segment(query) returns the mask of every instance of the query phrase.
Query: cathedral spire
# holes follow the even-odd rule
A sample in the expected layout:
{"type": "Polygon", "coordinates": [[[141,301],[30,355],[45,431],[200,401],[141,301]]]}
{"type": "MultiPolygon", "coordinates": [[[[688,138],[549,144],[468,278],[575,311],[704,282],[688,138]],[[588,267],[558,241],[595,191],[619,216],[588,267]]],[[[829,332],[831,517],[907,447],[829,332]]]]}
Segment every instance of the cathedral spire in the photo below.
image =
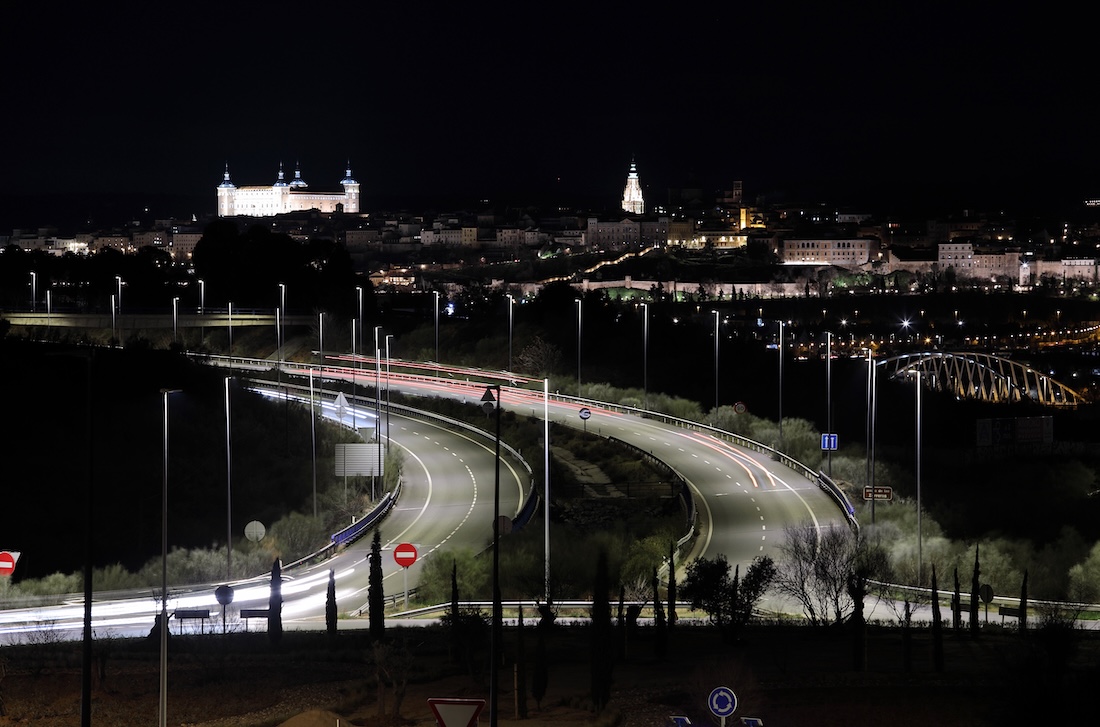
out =
{"type": "Polygon", "coordinates": [[[632,156],[622,202],[622,209],[633,214],[644,214],[644,200],[636,167],[635,161],[632,156]]]}

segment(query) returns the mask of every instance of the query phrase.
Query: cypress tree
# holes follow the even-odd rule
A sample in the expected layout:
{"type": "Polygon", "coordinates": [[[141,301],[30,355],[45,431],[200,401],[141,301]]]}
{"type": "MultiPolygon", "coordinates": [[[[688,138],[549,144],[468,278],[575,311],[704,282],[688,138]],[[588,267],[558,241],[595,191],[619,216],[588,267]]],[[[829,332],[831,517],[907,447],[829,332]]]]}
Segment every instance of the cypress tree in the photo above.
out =
{"type": "Polygon", "coordinates": [[[549,622],[544,618],[539,621],[536,630],[537,635],[534,670],[532,686],[532,695],[536,701],[537,708],[541,711],[541,702],[546,693],[548,682],[548,666],[546,644],[547,633],[550,627],[549,622]]]}
{"type": "Polygon", "coordinates": [[[954,589],[952,605],[952,628],[957,636],[961,628],[961,598],[960,583],[957,565],[954,569],[954,589]]]}
{"type": "Polygon", "coordinates": [[[677,593],[675,555],[675,543],[670,541],[669,552],[668,606],[668,624],[670,631],[677,621],[676,607],[677,593]]]}
{"type": "Polygon", "coordinates": [[[933,564],[931,573],[932,621],[933,653],[934,668],[938,672],[943,672],[944,666],[943,631],[938,592],[938,585],[935,564],[933,564]]]}
{"type": "Polygon", "coordinates": [[[980,582],[979,547],[976,543],[975,558],[972,578],[971,597],[969,615],[970,620],[969,627],[970,633],[972,637],[977,638],[979,627],[979,596],[980,582]]]}
{"type": "Polygon", "coordinates": [[[326,608],[325,612],[326,624],[326,628],[330,641],[335,639],[337,628],[337,619],[338,615],[336,598],[336,594],[334,570],[330,569],[326,597],[326,608]]]}
{"type": "Polygon", "coordinates": [[[528,715],[527,706],[525,648],[523,610],[521,605],[518,610],[517,627],[516,670],[515,678],[516,682],[516,719],[526,719],[528,715]]]}
{"type": "Polygon", "coordinates": [[[610,700],[612,664],[611,651],[611,615],[608,595],[609,583],[607,553],[602,551],[598,555],[591,616],[591,694],[596,714],[600,713],[610,700]]]}
{"type": "Polygon", "coordinates": [[[272,566],[268,613],[268,636],[271,643],[277,647],[281,640],[283,630],[281,616],[281,610],[283,601],[281,593],[281,563],[279,559],[275,559],[272,566]]]}
{"type": "Polygon", "coordinates": [[[381,550],[380,531],[376,529],[374,533],[369,559],[368,596],[369,624],[369,631],[372,638],[381,641],[384,637],[384,603],[383,578],[381,560],[381,550]]]}
{"type": "Polygon", "coordinates": [[[654,653],[659,658],[663,658],[667,652],[667,626],[665,616],[665,612],[660,597],[659,590],[659,582],[656,568],[653,568],[652,580],[654,619],[654,653]]]}
{"type": "Polygon", "coordinates": [[[1028,608],[1027,595],[1028,572],[1025,568],[1021,590],[1019,609],[1019,628],[1021,635],[1026,634],[1027,628],[1027,606],[1028,608]]]}

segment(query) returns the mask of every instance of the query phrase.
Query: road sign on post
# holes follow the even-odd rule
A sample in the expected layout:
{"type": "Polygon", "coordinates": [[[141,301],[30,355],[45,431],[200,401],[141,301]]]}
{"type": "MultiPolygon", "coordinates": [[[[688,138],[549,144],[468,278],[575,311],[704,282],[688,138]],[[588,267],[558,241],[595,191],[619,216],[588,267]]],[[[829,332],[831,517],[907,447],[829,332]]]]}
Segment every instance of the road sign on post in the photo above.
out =
{"type": "Polygon", "coordinates": [[[16,564],[20,555],[20,552],[10,551],[0,551],[0,576],[9,576],[13,575],[16,564]]]}
{"type": "Polygon", "coordinates": [[[428,702],[439,727],[475,727],[478,721],[478,717],[485,705],[485,700],[481,699],[441,698],[428,698],[428,702]]]}
{"type": "Polygon", "coordinates": [[[394,560],[401,568],[407,568],[414,564],[417,558],[418,553],[414,545],[410,543],[401,543],[394,549],[394,560]]]}
{"type": "Polygon", "coordinates": [[[824,451],[835,451],[838,447],[838,435],[834,433],[823,433],[821,436],[821,449],[824,451]]]}
{"type": "Polygon", "coordinates": [[[734,693],[730,688],[722,686],[712,690],[708,698],[708,705],[712,713],[716,716],[720,718],[721,723],[724,727],[726,718],[732,716],[736,709],[737,703],[737,699],[734,693]]]}
{"type": "Polygon", "coordinates": [[[414,545],[410,543],[401,543],[394,549],[394,561],[403,569],[404,575],[404,606],[407,611],[408,607],[409,595],[408,582],[408,570],[410,566],[414,564],[417,558],[417,551],[414,545]]]}
{"type": "Polygon", "coordinates": [[[880,486],[864,486],[863,495],[863,500],[879,500],[892,501],[892,487],[880,486]]]}

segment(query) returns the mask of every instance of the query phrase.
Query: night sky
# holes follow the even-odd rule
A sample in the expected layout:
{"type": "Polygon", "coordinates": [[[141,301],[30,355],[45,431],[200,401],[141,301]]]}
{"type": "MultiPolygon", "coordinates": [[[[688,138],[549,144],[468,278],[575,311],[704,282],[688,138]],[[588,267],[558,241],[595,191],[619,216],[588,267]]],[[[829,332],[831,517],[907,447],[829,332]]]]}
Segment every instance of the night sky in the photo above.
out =
{"type": "Polygon", "coordinates": [[[236,184],[271,184],[281,161],[290,175],[296,162],[314,189],[335,189],[349,159],[369,209],[373,200],[601,197],[613,205],[633,157],[650,200],[662,200],[668,187],[722,188],[743,179],[747,198],[783,191],[800,198],[893,206],[930,201],[967,206],[1100,196],[1094,125],[1096,55],[1083,41],[1084,19],[988,3],[982,11],[950,5],[885,3],[873,10],[769,2],[766,9],[747,9],[744,3],[677,3],[655,10],[641,3],[615,5],[616,13],[586,4],[391,4],[341,3],[85,4],[75,8],[21,2],[5,10],[3,97],[6,106],[0,194],[95,192],[196,196],[211,210],[226,162],[236,184]]]}

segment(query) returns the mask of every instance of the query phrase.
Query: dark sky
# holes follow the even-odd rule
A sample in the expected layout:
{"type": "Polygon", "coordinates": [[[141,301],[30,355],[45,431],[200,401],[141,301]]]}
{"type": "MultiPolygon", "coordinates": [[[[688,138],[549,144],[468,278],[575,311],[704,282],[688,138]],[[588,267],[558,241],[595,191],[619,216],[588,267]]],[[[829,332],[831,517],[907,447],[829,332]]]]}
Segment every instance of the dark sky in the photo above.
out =
{"type": "Polygon", "coordinates": [[[616,12],[582,4],[408,3],[270,3],[87,4],[74,9],[24,2],[7,9],[3,36],[5,125],[0,196],[24,192],[145,192],[208,197],[210,210],[226,162],[236,184],[270,184],[281,161],[318,189],[335,188],[349,159],[370,208],[372,197],[453,197],[619,195],[632,156],[650,199],[660,199],[669,185],[717,189],[742,179],[748,197],[781,189],[802,190],[840,203],[868,195],[886,204],[921,198],[983,203],[1006,196],[1100,196],[1094,126],[1096,55],[1084,39],[1085,19],[989,4],[982,10],[924,3],[855,12],[837,6],[770,3],[765,11],[737,3],[673,3],[658,9],[615,3],[616,12]]]}

